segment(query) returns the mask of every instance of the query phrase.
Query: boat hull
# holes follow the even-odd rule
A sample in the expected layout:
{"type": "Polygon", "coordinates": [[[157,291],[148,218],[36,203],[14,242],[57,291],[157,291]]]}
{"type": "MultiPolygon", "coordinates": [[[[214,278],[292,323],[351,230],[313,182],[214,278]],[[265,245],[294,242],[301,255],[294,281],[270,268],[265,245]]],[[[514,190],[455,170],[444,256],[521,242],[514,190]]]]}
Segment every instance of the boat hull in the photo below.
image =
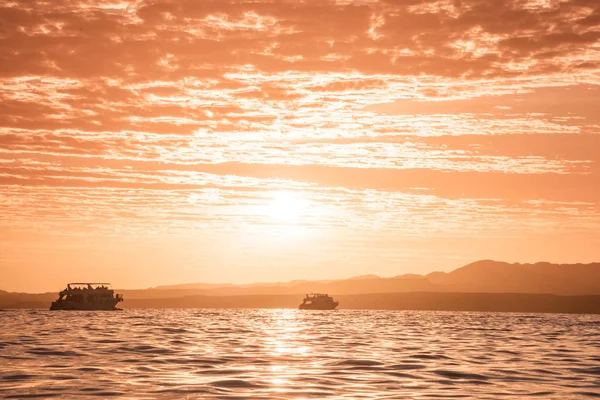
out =
{"type": "Polygon", "coordinates": [[[85,311],[102,310],[121,310],[115,306],[119,303],[116,301],[96,304],[92,303],[79,303],[71,301],[54,301],[51,305],[50,310],[81,310],[85,311]]]}
{"type": "Polygon", "coordinates": [[[301,304],[298,309],[305,310],[332,310],[336,309],[339,303],[337,302],[332,302],[334,303],[326,304],[301,304]]]}

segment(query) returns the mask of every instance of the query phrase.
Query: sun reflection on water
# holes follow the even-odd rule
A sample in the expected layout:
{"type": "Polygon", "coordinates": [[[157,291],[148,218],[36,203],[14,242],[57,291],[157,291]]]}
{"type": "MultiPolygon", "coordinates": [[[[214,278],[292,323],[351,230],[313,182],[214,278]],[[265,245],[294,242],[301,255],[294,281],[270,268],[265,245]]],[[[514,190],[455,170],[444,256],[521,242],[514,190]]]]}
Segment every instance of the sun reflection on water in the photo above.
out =
{"type": "Polygon", "coordinates": [[[72,313],[60,315],[37,311],[0,313],[0,324],[3,328],[2,358],[10,359],[10,363],[0,363],[0,394],[4,387],[21,398],[50,394],[54,397],[77,398],[82,396],[81,387],[91,388],[84,396],[154,398],[264,398],[271,399],[330,398],[413,398],[417,399],[462,397],[495,398],[502,392],[509,398],[525,398],[541,392],[555,393],[557,398],[579,398],[577,390],[591,393],[597,386],[596,355],[588,350],[594,347],[598,316],[532,315],[527,316],[489,313],[453,313],[341,310],[332,313],[324,311],[231,309],[227,310],[127,310],[120,313],[96,315],[72,313]],[[577,360],[579,365],[575,369],[571,360],[577,360]]]}

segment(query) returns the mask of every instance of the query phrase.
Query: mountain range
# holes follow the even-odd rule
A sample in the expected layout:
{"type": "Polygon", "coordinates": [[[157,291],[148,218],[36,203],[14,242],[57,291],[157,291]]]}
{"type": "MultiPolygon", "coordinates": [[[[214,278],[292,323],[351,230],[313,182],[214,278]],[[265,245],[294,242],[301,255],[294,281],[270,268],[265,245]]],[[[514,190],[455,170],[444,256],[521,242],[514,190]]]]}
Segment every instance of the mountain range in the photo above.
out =
{"type": "Polygon", "coordinates": [[[175,292],[184,292],[188,295],[198,294],[209,295],[275,295],[320,292],[335,294],[350,294],[420,292],[509,293],[531,293],[569,295],[579,295],[600,294],[600,263],[580,264],[553,264],[546,262],[531,264],[513,264],[489,260],[480,260],[447,273],[438,271],[426,275],[408,274],[385,278],[374,275],[364,275],[342,280],[308,281],[294,281],[282,283],[259,283],[243,285],[221,284],[191,284],[168,286],[161,286],[143,291],[126,291],[133,297],[151,295],[169,298],[175,292]]]}
{"type": "MultiPolygon", "coordinates": [[[[258,283],[241,285],[200,283],[163,286],[134,290],[116,290],[125,296],[124,307],[205,307],[242,307],[251,303],[260,306],[286,307],[295,305],[305,293],[323,292],[336,296],[348,297],[343,305],[362,308],[360,301],[382,297],[364,295],[416,294],[408,297],[396,295],[393,299],[422,299],[415,293],[428,293],[430,298],[425,302],[435,308],[435,298],[442,302],[457,298],[456,294],[512,294],[574,296],[592,296],[585,301],[597,302],[600,309],[600,263],[578,264],[554,264],[546,262],[531,264],[510,263],[488,260],[480,260],[447,273],[438,271],[424,275],[408,274],[385,278],[374,275],[365,275],[339,280],[306,281],[302,280],[278,283],[258,283]]],[[[45,307],[56,298],[56,293],[29,294],[0,291],[0,308],[10,308],[45,307]]],[[[501,295],[486,298],[503,299],[501,295]]]]}

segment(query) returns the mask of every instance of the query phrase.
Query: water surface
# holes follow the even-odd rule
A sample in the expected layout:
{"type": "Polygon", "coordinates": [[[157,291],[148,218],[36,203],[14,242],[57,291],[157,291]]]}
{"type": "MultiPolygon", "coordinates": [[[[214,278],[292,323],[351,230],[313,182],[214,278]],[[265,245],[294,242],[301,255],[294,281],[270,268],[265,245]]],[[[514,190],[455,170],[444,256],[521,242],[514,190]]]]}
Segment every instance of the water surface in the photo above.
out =
{"type": "Polygon", "coordinates": [[[410,399],[451,398],[587,398],[600,396],[600,315],[580,315],[397,311],[337,310],[333,312],[288,310],[223,310],[190,309],[186,310],[127,310],[120,312],[75,312],[31,310],[0,311],[0,396],[7,398],[231,398],[261,397],[268,398],[406,398],[410,399]]]}

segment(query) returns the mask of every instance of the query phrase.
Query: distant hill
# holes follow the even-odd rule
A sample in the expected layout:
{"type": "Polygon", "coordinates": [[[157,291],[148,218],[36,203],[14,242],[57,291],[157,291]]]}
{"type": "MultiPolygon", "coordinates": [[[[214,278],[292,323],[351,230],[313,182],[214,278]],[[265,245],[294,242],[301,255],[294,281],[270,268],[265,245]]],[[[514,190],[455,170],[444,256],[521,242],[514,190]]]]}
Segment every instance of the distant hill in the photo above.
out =
{"type": "Polygon", "coordinates": [[[444,281],[446,277],[446,272],[439,271],[435,271],[430,273],[425,276],[430,282],[435,283],[439,283],[444,281]]]}
{"type": "Polygon", "coordinates": [[[211,289],[223,287],[229,287],[234,285],[232,284],[225,283],[221,284],[197,283],[192,283],[190,284],[182,284],[163,286],[159,286],[149,289],[164,290],[179,290],[184,289],[182,290],[197,289],[211,289]]]}
{"type": "Polygon", "coordinates": [[[600,263],[582,264],[553,264],[546,262],[541,262],[533,264],[508,263],[489,260],[483,260],[472,263],[441,276],[436,277],[436,281],[445,286],[445,290],[458,292],[507,293],[537,293],[560,294],[600,294],[600,263]]]}
{"type": "Polygon", "coordinates": [[[414,291],[436,291],[440,288],[432,284],[426,279],[420,276],[413,279],[397,278],[353,279],[355,278],[341,280],[327,281],[307,281],[293,283],[241,285],[194,291],[189,291],[187,295],[197,294],[217,296],[262,295],[278,295],[295,294],[316,293],[351,294],[374,293],[413,292],[414,291]]]}
{"type": "MultiPolygon", "coordinates": [[[[297,280],[288,282],[241,284],[209,284],[199,283],[165,286],[135,290],[117,290],[125,297],[124,307],[143,304],[153,307],[169,307],[169,304],[179,306],[186,304],[201,307],[210,304],[225,306],[243,307],[245,303],[240,303],[240,298],[262,299],[263,303],[287,307],[288,303],[274,300],[286,298],[290,305],[299,302],[305,293],[323,292],[339,297],[364,295],[404,293],[465,293],[494,294],[509,293],[572,296],[599,295],[591,297],[591,301],[600,301],[600,263],[580,264],[554,264],[543,262],[532,264],[508,263],[489,260],[482,260],[467,265],[450,272],[433,272],[426,275],[406,274],[390,278],[382,278],[376,275],[363,275],[347,279],[318,281],[297,280]]],[[[47,306],[56,297],[56,293],[33,294],[0,292],[0,308],[47,306]]],[[[433,296],[423,303],[423,298],[412,306],[430,309],[445,309],[440,305],[435,306],[435,299],[455,299],[459,298],[433,296]]],[[[342,303],[343,307],[359,305],[363,308],[369,308],[368,297],[359,297],[363,303],[342,303]]],[[[415,298],[410,296],[395,305],[402,308],[415,298]]],[[[385,304],[383,300],[371,306],[379,309],[385,304]]],[[[549,299],[556,302],[556,297],[538,297],[549,299]]],[[[507,302],[501,295],[495,298],[507,302]]]]}
{"type": "Polygon", "coordinates": [[[349,280],[357,280],[374,279],[382,279],[377,275],[372,274],[368,274],[366,275],[362,275],[349,278],[349,280]]]}
{"type": "MultiPolygon", "coordinates": [[[[282,283],[258,283],[247,285],[218,285],[214,286],[201,284],[183,285],[186,289],[176,289],[180,286],[161,287],[162,293],[156,295],[160,297],[174,297],[179,290],[181,295],[239,296],[244,295],[280,295],[319,292],[342,295],[348,294],[420,292],[506,293],[531,293],[569,295],[600,295],[600,263],[582,264],[554,264],[542,262],[534,264],[513,264],[489,260],[480,260],[447,273],[439,271],[433,272],[426,275],[406,274],[390,278],[381,278],[376,275],[363,275],[347,279],[324,281],[294,281],[282,283]]],[[[152,297],[148,291],[125,291],[131,298],[144,297],[152,297]]]]}
{"type": "Polygon", "coordinates": [[[403,275],[398,275],[393,278],[397,279],[426,279],[426,277],[422,275],[416,274],[401,274],[403,275]]]}

